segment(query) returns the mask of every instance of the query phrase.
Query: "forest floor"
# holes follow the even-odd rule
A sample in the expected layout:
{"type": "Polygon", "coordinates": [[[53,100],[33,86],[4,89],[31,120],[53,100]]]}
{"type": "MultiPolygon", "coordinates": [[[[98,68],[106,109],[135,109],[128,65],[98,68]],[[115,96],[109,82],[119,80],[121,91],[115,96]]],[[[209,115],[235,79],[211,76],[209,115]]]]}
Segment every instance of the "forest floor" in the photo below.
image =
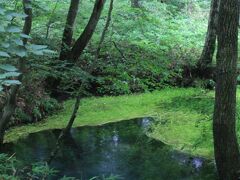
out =
{"type": "MultiPolygon", "coordinates": [[[[148,135],[154,138],[162,141],[172,146],[176,149],[196,155],[212,158],[213,156],[212,127],[211,123],[214,104],[214,92],[201,89],[191,88],[186,89],[182,88],[177,88],[173,89],[169,88],[164,90],[140,94],[111,97],[87,98],[82,100],[81,106],[74,124],[74,127],[84,126],[86,125],[93,126],[113,122],[132,119],[142,117],[153,117],[157,123],[154,123],[153,131],[148,135]]],[[[12,142],[31,133],[49,129],[59,129],[65,127],[73,109],[74,100],[65,101],[63,110],[41,122],[37,123],[13,128],[8,131],[6,135],[6,142],[12,142]]],[[[240,97],[240,92],[238,92],[238,100],[240,97]]]]}

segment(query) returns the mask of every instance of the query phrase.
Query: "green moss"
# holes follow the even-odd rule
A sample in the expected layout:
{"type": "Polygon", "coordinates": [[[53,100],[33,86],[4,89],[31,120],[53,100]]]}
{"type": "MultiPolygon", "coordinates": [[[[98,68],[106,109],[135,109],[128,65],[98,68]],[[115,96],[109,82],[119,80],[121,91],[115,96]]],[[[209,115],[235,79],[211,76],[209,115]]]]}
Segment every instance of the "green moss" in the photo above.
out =
{"type": "MultiPolygon", "coordinates": [[[[131,119],[139,117],[154,117],[157,123],[154,127],[152,133],[148,135],[173,146],[174,148],[197,155],[209,157],[213,157],[213,152],[211,126],[213,108],[214,96],[213,92],[207,92],[201,89],[195,89],[191,88],[187,89],[177,89],[165,89],[161,91],[157,91],[152,93],[139,94],[135,95],[111,97],[91,98],[83,99],[81,105],[74,127],[89,125],[100,125],[105,123],[131,119]]],[[[64,109],[56,115],[50,117],[42,122],[14,128],[9,130],[6,135],[6,142],[15,141],[21,137],[26,137],[29,133],[36,132],[48,129],[64,128],[71,114],[74,101],[75,100],[65,101],[64,109]]]]}

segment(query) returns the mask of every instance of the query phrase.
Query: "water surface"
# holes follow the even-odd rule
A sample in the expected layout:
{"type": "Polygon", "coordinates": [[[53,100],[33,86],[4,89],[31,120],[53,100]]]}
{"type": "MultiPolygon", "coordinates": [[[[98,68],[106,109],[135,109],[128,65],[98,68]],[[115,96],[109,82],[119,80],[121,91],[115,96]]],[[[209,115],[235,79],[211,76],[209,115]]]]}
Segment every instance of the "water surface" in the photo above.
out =
{"type": "MultiPolygon", "coordinates": [[[[70,136],[65,139],[56,158],[52,161],[52,167],[60,171],[53,179],[58,179],[64,175],[74,177],[85,180],[95,177],[107,177],[111,175],[118,176],[117,179],[136,180],[177,180],[214,179],[214,168],[212,163],[201,158],[189,156],[172,150],[161,142],[152,139],[146,136],[146,132],[151,130],[151,119],[147,118],[119,122],[95,127],[84,127],[73,129],[70,136]]],[[[11,153],[15,152],[18,159],[25,163],[30,163],[34,161],[43,161],[47,159],[55,146],[56,140],[61,130],[50,130],[31,134],[25,139],[19,140],[18,143],[12,146],[8,149],[11,153]]]]}

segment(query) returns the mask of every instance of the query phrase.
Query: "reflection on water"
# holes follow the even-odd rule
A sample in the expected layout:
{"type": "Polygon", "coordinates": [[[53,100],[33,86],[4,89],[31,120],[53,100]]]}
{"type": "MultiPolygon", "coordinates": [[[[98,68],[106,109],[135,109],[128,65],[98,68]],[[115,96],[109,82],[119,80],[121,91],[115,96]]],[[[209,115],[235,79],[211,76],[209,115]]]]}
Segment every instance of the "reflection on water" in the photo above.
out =
{"type": "Polygon", "coordinates": [[[203,165],[203,160],[199,158],[194,158],[192,162],[194,167],[197,169],[200,169],[203,165]]]}
{"type": "MultiPolygon", "coordinates": [[[[138,119],[139,120],[126,121],[95,127],[85,127],[73,129],[70,136],[65,139],[55,160],[53,161],[52,166],[60,171],[58,175],[52,179],[58,179],[64,175],[74,177],[81,179],[89,179],[96,176],[102,176],[117,175],[123,179],[132,180],[167,180],[214,179],[214,169],[208,162],[201,158],[194,157],[190,157],[184,154],[170,150],[169,147],[158,141],[148,138],[145,134],[146,130],[151,126],[151,119],[148,118],[138,119]]],[[[18,142],[17,144],[9,148],[7,152],[15,152],[18,159],[26,163],[34,161],[39,161],[47,159],[50,153],[53,149],[60,130],[54,130],[52,131],[46,131],[32,134],[27,138],[18,142]]]]}
{"type": "Polygon", "coordinates": [[[142,124],[141,122],[143,128],[148,129],[148,127],[149,127],[151,123],[151,119],[147,118],[143,118],[142,120],[142,124]]]}

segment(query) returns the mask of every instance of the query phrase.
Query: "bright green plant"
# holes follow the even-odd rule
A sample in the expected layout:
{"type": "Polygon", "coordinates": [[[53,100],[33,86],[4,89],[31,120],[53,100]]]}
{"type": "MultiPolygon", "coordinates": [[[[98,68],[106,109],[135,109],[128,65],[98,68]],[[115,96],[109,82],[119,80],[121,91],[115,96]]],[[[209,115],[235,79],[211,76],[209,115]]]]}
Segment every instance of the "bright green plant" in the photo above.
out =
{"type": "Polygon", "coordinates": [[[1,75],[0,78],[0,90],[3,90],[3,86],[17,85],[22,84],[16,79],[21,73],[12,65],[18,63],[20,58],[25,58],[31,54],[38,55],[42,55],[45,53],[53,53],[47,47],[47,46],[31,44],[24,45],[22,38],[28,39],[32,38],[25,34],[21,33],[22,31],[18,23],[19,19],[25,18],[27,16],[22,13],[17,13],[13,11],[7,10],[6,6],[3,1],[0,4],[0,38],[1,42],[0,47],[0,59],[1,63],[0,70],[1,75]]]}

